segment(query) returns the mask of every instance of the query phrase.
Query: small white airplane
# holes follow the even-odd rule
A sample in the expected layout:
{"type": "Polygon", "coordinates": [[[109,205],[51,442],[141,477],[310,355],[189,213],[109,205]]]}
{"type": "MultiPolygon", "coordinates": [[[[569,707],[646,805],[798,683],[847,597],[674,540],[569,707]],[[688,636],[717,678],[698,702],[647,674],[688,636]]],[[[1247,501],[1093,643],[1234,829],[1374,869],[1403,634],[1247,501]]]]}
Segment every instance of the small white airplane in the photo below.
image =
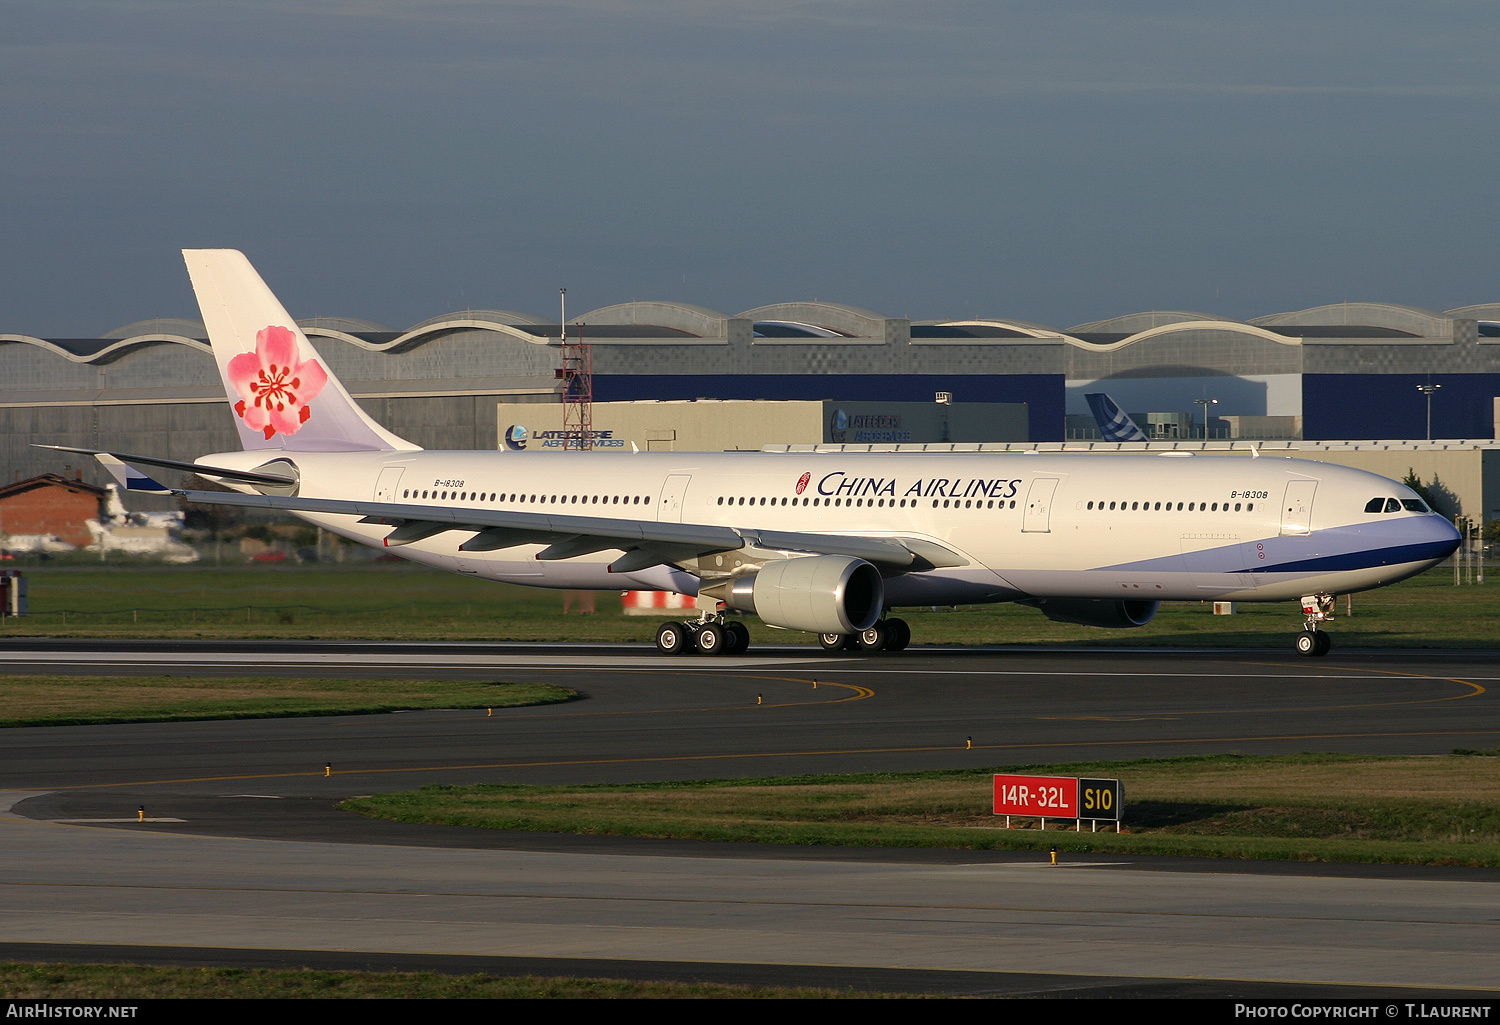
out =
{"type": "MultiPolygon", "coordinates": [[[[433,567],[500,581],[552,588],[669,590],[697,597],[698,618],[661,626],[656,641],[661,652],[739,653],[748,646],[748,632],[735,614],[753,613],[769,626],[817,634],[826,650],[900,651],[911,639],[908,624],[887,614],[897,607],[1013,602],[1031,605],[1053,620],[1104,627],[1143,627],[1164,600],[1301,601],[1305,622],[1295,646],[1304,656],[1326,655],[1335,595],[1388,585],[1434,566],[1457,549],[1459,533],[1404,485],[1358,469],[1296,459],[1213,457],[1175,451],[1136,455],[1022,454],[427,451],[384,430],[355,403],[244,256],[234,250],[186,250],[184,254],[244,450],[206,455],[194,463],[77,448],[96,456],[127,489],[180,496],[195,503],[283,510],[338,534],[433,567]],[[152,479],[140,466],[189,471],[234,491],[172,490],[152,479]]],[[[511,431],[509,447],[524,449],[524,432],[511,431]]]]}

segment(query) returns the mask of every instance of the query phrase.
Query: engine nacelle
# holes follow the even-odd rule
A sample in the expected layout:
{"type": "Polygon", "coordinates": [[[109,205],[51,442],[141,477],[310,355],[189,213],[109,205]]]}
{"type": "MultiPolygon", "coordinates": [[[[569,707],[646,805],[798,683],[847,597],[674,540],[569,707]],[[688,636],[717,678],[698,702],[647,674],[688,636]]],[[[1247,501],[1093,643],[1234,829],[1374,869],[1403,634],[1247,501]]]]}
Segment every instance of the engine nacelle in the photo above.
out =
{"type": "MultiPolygon", "coordinates": [[[[771,626],[816,633],[854,634],[871,627],[883,612],[883,581],[878,570],[868,562],[847,556],[823,555],[790,558],[769,563],[754,574],[738,578],[720,595],[732,609],[754,613],[771,626]]],[[[716,589],[705,589],[705,593],[716,593],[716,589]]]]}
{"type": "Polygon", "coordinates": [[[1160,603],[1156,601],[1079,599],[1044,599],[1034,603],[1050,620],[1088,626],[1117,629],[1142,627],[1154,618],[1160,603]]]}

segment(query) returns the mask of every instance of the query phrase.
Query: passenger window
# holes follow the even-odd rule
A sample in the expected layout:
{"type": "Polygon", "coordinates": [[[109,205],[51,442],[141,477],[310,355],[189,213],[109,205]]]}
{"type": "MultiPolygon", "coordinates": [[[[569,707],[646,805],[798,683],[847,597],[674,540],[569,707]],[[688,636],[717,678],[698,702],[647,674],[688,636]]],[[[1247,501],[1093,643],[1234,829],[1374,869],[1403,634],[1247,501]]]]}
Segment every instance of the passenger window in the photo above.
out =
{"type": "Polygon", "coordinates": [[[1397,500],[1393,498],[1387,498],[1385,502],[1384,511],[1387,513],[1397,512],[1401,511],[1401,503],[1397,500]]]}

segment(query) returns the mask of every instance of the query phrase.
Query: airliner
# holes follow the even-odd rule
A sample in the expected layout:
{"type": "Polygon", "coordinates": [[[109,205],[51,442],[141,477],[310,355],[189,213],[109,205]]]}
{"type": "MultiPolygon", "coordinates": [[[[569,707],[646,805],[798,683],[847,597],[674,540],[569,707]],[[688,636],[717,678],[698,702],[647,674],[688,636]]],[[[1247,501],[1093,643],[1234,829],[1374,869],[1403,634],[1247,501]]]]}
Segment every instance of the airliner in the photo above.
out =
{"type": "Polygon", "coordinates": [[[1164,601],[1300,602],[1304,621],[1294,648],[1307,657],[1327,654],[1336,596],[1391,584],[1437,565],[1460,544],[1456,528],[1400,483],[1357,469],[1289,458],[1212,456],[1178,451],[1132,454],[863,452],[773,453],[526,451],[524,430],[497,451],[428,451],[387,431],[357,405],[243,254],[232,249],[183,251],[243,449],[184,462],[136,454],[56,447],[94,455],[128,490],[175,495],[192,503],[284,511],[334,533],[432,567],[491,580],[549,588],[666,590],[696,597],[697,618],[662,625],[655,640],[661,653],[738,654],[750,643],[741,616],[752,613],[770,627],[815,634],[827,651],[901,651],[912,638],[908,623],[889,614],[898,608],[1013,602],[1033,607],[1052,620],[1108,628],[1142,628],[1164,601]],[[208,491],[163,487],[147,470],[185,470],[230,490],[208,491]]]}

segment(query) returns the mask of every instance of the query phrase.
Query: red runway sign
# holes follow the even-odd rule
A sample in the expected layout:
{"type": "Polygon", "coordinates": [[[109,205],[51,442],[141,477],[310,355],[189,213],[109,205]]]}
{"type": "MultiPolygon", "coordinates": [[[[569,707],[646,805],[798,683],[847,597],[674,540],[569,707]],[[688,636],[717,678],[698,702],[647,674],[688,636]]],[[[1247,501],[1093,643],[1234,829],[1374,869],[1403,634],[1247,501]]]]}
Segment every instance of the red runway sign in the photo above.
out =
{"type": "Polygon", "coordinates": [[[994,780],[994,813],[998,815],[1019,815],[1064,818],[1078,818],[1078,778],[1013,775],[995,775],[994,780]]]}

